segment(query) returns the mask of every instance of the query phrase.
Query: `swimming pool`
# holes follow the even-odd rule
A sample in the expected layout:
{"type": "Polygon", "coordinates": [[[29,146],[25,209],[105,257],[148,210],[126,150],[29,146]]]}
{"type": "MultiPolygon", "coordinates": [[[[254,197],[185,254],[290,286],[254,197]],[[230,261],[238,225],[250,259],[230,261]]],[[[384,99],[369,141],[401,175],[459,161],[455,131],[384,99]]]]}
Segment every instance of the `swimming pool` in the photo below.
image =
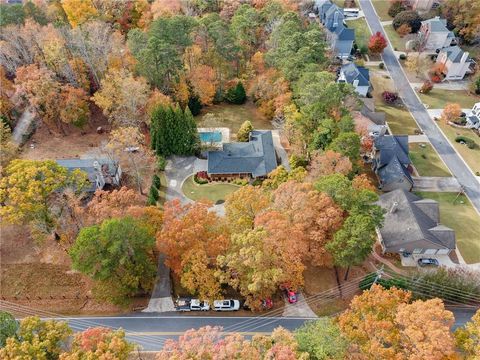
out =
{"type": "Polygon", "coordinates": [[[211,131],[207,132],[199,132],[200,141],[203,143],[221,142],[222,140],[222,133],[219,131],[211,131]]]}

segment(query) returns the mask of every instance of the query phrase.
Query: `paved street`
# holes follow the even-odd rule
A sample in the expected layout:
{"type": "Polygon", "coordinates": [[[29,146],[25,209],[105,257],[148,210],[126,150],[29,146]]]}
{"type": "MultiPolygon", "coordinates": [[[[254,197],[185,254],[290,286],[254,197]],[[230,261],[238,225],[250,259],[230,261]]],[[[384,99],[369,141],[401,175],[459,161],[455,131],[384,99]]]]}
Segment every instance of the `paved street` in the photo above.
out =
{"type": "MultiPolygon", "coordinates": [[[[314,319],[308,318],[257,317],[213,316],[179,315],[175,313],[165,313],[160,316],[153,316],[137,315],[118,317],[74,317],[57,319],[68,321],[70,326],[77,331],[81,331],[89,327],[99,326],[124,329],[129,340],[133,341],[147,351],[160,350],[163,346],[166,339],[177,338],[187,330],[204,326],[222,326],[225,332],[239,332],[248,337],[258,334],[269,333],[277,327],[281,326],[289,330],[294,330],[302,326],[305,322],[314,319]]],[[[454,327],[460,326],[471,319],[476,310],[468,308],[449,309],[454,312],[456,321],[454,327]]]]}
{"type": "MultiPolygon", "coordinates": [[[[480,184],[467,166],[456,152],[437,126],[430,117],[424,106],[420,101],[411,87],[398,61],[390,44],[383,52],[383,58],[385,65],[388,69],[398,91],[404,102],[431,143],[437,151],[450,170],[457,178],[459,182],[464,188],[466,194],[469,198],[479,213],[480,211],[480,184]]],[[[379,31],[386,35],[370,0],[360,0],[360,4],[364,12],[367,21],[373,33],[379,31]]]]}
{"type": "Polygon", "coordinates": [[[163,313],[162,316],[147,316],[143,315],[139,316],[109,317],[74,317],[57,319],[67,321],[74,331],[82,331],[89,327],[100,326],[112,328],[121,328],[125,330],[128,339],[134,342],[145,350],[160,350],[163,346],[166,339],[177,338],[189,329],[205,326],[222,326],[225,332],[239,332],[248,337],[258,334],[269,333],[279,325],[289,330],[295,330],[311,318],[298,318],[292,317],[288,318],[276,317],[248,317],[226,316],[212,316],[178,315],[178,313],[163,313]]]}

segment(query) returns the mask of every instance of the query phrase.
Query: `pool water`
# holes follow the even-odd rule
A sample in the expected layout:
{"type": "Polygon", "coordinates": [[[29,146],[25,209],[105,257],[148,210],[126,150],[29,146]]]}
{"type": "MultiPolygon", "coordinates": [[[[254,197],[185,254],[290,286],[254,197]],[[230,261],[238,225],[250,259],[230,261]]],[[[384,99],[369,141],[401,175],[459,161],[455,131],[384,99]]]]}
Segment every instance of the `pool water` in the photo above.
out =
{"type": "Polygon", "coordinates": [[[211,132],[201,132],[199,133],[200,141],[203,143],[222,142],[222,133],[218,131],[213,131],[211,132]]]}

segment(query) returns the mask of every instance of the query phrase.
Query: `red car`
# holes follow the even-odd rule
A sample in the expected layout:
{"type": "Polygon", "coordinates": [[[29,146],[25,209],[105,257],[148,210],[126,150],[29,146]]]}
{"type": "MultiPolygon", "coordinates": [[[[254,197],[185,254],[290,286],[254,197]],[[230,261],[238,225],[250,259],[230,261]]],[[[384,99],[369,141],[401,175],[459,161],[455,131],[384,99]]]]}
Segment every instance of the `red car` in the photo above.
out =
{"type": "Polygon", "coordinates": [[[296,303],[297,301],[297,296],[295,292],[290,289],[285,289],[285,292],[289,303],[296,303]]]}

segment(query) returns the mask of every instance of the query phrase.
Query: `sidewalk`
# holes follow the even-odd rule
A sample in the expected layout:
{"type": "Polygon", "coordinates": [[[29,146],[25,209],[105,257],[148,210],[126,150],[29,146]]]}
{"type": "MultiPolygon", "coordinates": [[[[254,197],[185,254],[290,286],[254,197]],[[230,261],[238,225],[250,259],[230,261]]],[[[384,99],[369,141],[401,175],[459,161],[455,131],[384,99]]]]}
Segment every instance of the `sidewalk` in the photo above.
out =
{"type": "MultiPolygon", "coordinates": [[[[466,81],[459,81],[451,82],[445,81],[447,82],[435,83],[434,85],[434,89],[450,90],[455,91],[468,90],[469,88],[469,83],[466,81]]],[[[411,86],[412,86],[417,89],[422,87],[423,83],[411,82],[411,86]]]]}

